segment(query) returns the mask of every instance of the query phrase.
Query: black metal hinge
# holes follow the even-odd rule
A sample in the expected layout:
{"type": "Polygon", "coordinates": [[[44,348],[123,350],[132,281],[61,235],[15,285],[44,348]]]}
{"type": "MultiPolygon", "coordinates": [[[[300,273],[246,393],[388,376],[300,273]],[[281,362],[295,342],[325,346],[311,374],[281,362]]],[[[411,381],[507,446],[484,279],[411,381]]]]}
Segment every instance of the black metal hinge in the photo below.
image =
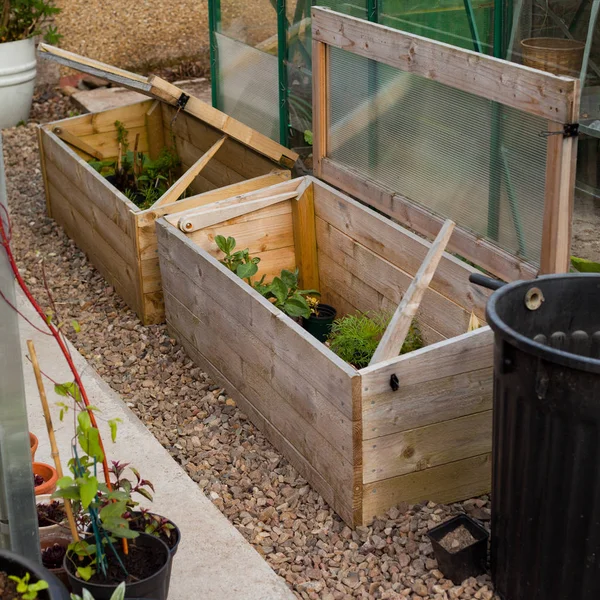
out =
{"type": "Polygon", "coordinates": [[[186,106],[190,98],[190,96],[184,93],[183,92],[179,98],[178,97],[177,103],[176,105],[179,110],[183,110],[186,106]]]}
{"type": "Polygon", "coordinates": [[[540,132],[540,137],[546,138],[555,135],[561,135],[565,138],[577,137],[579,134],[579,123],[569,123],[563,125],[563,131],[549,132],[540,132]]]}

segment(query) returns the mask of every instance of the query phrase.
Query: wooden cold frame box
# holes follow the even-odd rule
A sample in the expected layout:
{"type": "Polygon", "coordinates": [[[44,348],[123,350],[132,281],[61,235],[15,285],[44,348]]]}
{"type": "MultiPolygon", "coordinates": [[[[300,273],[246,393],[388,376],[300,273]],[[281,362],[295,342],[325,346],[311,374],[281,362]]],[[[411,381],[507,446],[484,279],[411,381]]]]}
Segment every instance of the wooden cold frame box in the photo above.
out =
{"type": "Polygon", "coordinates": [[[247,415],[348,524],[363,524],[400,501],[415,502],[428,498],[448,502],[487,492],[490,484],[492,356],[493,336],[488,326],[466,334],[472,309],[482,319],[487,294],[467,281],[474,268],[446,253],[422,304],[418,319],[427,347],[384,363],[356,371],[218,262],[215,234],[230,235],[261,259],[259,274],[271,278],[283,268],[300,268],[302,287],[319,288],[324,302],[334,305],[341,314],[395,307],[429,249],[430,243],[317,179],[308,177],[273,186],[247,198],[285,197],[295,189],[307,187],[299,196],[229,219],[221,201],[203,216],[211,224],[186,235],[176,214],[158,221],[159,254],[169,331],[183,344],[189,356],[227,389],[247,415]],[[392,373],[398,377],[400,389],[394,392],[389,384],[392,373]],[[305,234],[312,227],[312,239],[305,234]]]}
{"type": "MultiPolygon", "coordinates": [[[[437,61],[456,63],[453,78],[476,94],[485,79],[506,71],[503,84],[509,105],[525,94],[531,99],[532,112],[564,116],[576,107],[575,80],[555,78],[521,67],[444,45],[322,9],[313,9],[315,133],[316,170],[322,179],[306,177],[157,220],[159,252],[168,327],[195,362],[223,385],[255,424],[349,525],[365,524],[398,503],[428,500],[452,502],[490,491],[493,334],[487,325],[466,334],[471,313],[483,320],[488,293],[467,281],[476,268],[446,252],[425,295],[417,317],[427,347],[358,370],[347,364],[220,263],[215,235],[234,236],[240,247],[261,258],[259,274],[268,280],[285,268],[299,268],[302,288],[318,288],[324,302],[335,305],[339,314],[395,308],[407,290],[432,243],[321,180],[326,179],[432,238],[440,227],[440,218],[337,165],[327,157],[327,43],[379,59],[382,53],[410,44],[411,69],[437,78],[437,61]],[[531,80],[550,84],[540,92],[531,91],[531,80]],[[552,97],[552,108],[545,107],[540,95],[552,97]],[[470,69],[465,80],[458,76],[470,69]]],[[[567,266],[573,155],[572,138],[549,136],[546,224],[542,269],[559,271],[567,266]]],[[[535,276],[537,269],[457,226],[448,248],[506,279],[535,276]]],[[[502,100],[502,91],[492,86],[482,93],[502,100]]]]}
{"type": "Polygon", "coordinates": [[[65,64],[106,77],[157,98],[93,114],[88,114],[43,125],[39,130],[39,144],[44,177],[48,212],[87,255],[94,265],[145,324],[164,322],[164,313],[154,220],[161,216],[200,206],[289,179],[296,154],[193,97],[188,98],[184,111],[175,106],[181,91],[158,78],[148,78],[152,83],[141,89],[135,83],[140,76],[128,73],[117,78],[112,67],[42,45],[45,53],[63,59],[65,64]],[[118,151],[116,124],[117,119],[128,129],[131,148],[135,137],[139,133],[138,150],[155,158],[163,147],[174,142],[182,163],[182,177],[224,135],[228,136],[222,147],[191,182],[190,189],[193,195],[185,199],[141,210],[88,164],[93,154],[105,159],[116,158],[118,151]]]}

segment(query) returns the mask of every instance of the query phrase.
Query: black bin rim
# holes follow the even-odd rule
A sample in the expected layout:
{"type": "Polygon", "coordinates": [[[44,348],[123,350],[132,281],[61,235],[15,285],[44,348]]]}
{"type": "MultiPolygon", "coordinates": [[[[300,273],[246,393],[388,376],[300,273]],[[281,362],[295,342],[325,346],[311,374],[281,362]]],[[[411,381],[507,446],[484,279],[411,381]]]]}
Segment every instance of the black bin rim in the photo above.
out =
{"type": "Polygon", "coordinates": [[[486,309],[486,320],[492,330],[506,341],[517,348],[551,363],[556,363],[571,368],[593,373],[600,374],[600,359],[596,359],[553,348],[535,341],[520,333],[504,322],[498,314],[498,304],[504,296],[510,294],[516,289],[537,287],[541,283],[548,281],[561,281],[584,278],[589,279],[596,279],[600,285],[600,274],[592,273],[576,273],[572,274],[545,275],[534,280],[512,282],[503,286],[494,292],[488,301],[486,309]]]}

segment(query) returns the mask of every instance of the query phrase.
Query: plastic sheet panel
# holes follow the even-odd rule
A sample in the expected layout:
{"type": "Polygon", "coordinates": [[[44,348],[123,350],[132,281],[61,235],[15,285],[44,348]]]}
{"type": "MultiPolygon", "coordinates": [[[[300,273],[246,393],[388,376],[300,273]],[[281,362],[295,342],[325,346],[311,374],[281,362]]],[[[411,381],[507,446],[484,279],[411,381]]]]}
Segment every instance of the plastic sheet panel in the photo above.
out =
{"type": "Polygon", "coordinates": [[[220,0],[220,15],[219,32],[253,47],[262,44],[269,49],[270,53],[277,54],[277,12],[270,0],[246,0],[242,3],[238,0],[220,0]]]}
{"type": "MultiPolygon", "coordinates": [[[[395,0],[381,0],[379,22],[391,27],[471,50],[475,49],[473,37],[469,24],[465,3],[461,0],[415,0],[408,3],[395,0]]],[[[481,42],[484,52],[492,55],[492,19],[494,4],[493,0],[473,0],[472,4],[475,26],[478,38],[481,42]]]]}
{"type": "Polygon", "coordinates": [[[415,75],[407,73],[332,47],[330,51],[330,141],[328,156],[337,163],[353,169],[364,178],[369,178],[440,215],[454,220],[458,225],[490,240],[514,254],[538,265],[540,257],[545,188],[546,139],[539,134],[548,130],[546,121],[415,75]]]}
{"type": "Polygon", "coordinates": [[[275,140],[279,140],[278,75],[278,58],[220,34],[216,34],[219,60],[220,94],[220,108],[226,113],[275,140]]]}

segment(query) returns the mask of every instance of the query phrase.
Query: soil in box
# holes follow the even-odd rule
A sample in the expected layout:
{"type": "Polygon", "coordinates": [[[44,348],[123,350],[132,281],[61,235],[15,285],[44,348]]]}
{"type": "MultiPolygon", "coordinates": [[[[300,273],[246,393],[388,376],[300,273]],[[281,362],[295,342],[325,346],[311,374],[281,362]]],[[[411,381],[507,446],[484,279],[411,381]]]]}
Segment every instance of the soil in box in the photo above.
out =
{"type": "MultiPolygon", "coordinates": [[[[259,134],[244,126],[244,144],[228,133],[222,143],[224,132],[193,115],[176,109],[165,102],[150,100],[95,114],[84,115],[40,126],[39,134],[48,212],[88,256],[98,270],[146,324],[163,322],[164,314],[154,221],[158,217],[265,187],[289,178],[295,154],[281,146],[279,153],[270,147],[262,148],[259,134]],[[157,172],[156,165],[167,156],[172,164],[166,179],[158,182],[159,194],[144,182],[144,176],[157,172]],[[137,148],[138,161],[116,182],[112,173],[116,164],[133,163],[133,151],[137,148]],[[213,153],[195,178],[191,176],[199,166],[200,160],[212,148],[213,153]],[[127,132],[128,155],[123,146],[123,130],[127,132]],[[132,175],[136,168],[138,173],[137,184],[132,175]]],[[[187,104],[197,108],[197,114],[212,108],[195,99],[187,104]]],[[[234,120],[223,121],[230,127],[234,120]]]]}
{"type": "Polygon", "coordinates": [[[219,261],[224,257],[214,240],[217,235],[236,238],[238,247],[261,259],[252,281],[270,281],[284,269],[299,271],[301,289],[318,289],[322,301],[336,308],[338,316],[396,309],[432,244],[318,180],[307,176],[248,195],[242,203],[235,197],[218,205],[166,217],[158,222],[159,252],[168,326],[195,362],[219,381],[274,444],[350,525],[365,523],[401,501],[416,502],[426,499],[449,502],[490,491],[492,334],[487,326],[466,334],[472,311],[482,320],[488,292],[467,282],[473,267],[445,253],[416,316],[426,347],[359,370],[348,364],[219,261]]]}

